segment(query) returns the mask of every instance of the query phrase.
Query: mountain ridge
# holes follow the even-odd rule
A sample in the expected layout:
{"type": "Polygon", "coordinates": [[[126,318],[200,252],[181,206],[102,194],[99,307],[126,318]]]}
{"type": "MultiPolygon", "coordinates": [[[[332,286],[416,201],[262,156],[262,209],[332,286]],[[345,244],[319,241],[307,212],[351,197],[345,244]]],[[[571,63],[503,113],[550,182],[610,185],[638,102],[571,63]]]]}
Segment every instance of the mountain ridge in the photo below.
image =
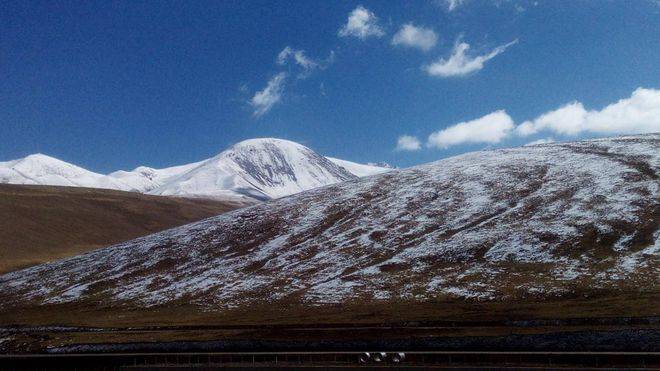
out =
{"type": "Polygon", "coordinates": [[[193,198],[213,198],[223,200],[241,202],[249,200],[264,200],[285,196],[305,190],[346,180],[355,176],[347,167],[355,170],[362,176],[385,171],[383,168],[359,164],[337,159],[330,160],[297,143],[277,138],[254,138],[237,143],[213,157],[202,161],[159,169],[140,165],[131,171],[119,170],[106,175],[95,173],[83,168],[43,154],[29,155],[23,158],[0,163],[0,183],[17,184],[34,184],[85,187],[121,190],[157,195],[169,195],[193,198]],[[238,164],[233,157],[241,147],[249,147],[254,150],[251,156],[236,157],[242,162],[238,164]],[[307,161],[307,164],[297,163],[292,165],[288,160],[307,161]],[[263,162],[259,166],[253,164],[258,158],[263,162]],[[192,172],[202,176],[194,179],[192,172]],[[195,184],[204,189],[195,189],[195,184]],[[287,159],[286,152],[293,157],[287,159]],[[345,166],[336,164],[340,160],[345,166]],[[293,171],[286,175],[283,171],[293,171]],[[296,182],[296,178],[300,178],[301,182],[296,182]]]}
{"type": "Polygon", "coordinates": [[[41,153],[36,153],[23,158],[4,162],[0,162],[0,183],[19,184],[42,184],[62,186],[92,187],[97,188],[123,190],[130,190],[129,186],[101,174],[95,173],[80,167],[41,153]]]}

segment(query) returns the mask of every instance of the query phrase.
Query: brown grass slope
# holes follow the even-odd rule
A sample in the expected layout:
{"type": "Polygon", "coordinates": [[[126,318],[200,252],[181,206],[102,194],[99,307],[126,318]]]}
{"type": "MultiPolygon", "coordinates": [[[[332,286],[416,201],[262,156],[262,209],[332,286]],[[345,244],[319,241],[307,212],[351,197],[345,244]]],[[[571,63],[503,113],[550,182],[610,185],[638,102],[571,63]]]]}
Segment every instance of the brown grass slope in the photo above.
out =
{"type": "Polygon", "coordinates": [[[72,256],[106,246],[220,214],[241,207],[239,203],[145,195],[131,192],[84,188],[0,184],[0,274],[54,260],[72,256]]]}

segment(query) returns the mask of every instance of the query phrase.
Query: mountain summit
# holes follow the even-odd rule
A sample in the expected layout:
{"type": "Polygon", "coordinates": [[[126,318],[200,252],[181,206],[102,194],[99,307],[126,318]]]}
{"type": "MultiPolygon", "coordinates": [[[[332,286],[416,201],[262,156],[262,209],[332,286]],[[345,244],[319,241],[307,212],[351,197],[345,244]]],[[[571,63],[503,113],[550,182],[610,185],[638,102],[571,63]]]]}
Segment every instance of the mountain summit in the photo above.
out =
{"type": "Polygon", "coordinates": [[[357,178],[354,174],[308,148],[297,143],[280,139],[264,138],[247,140],[236,144],[214,157],[158,188],[152,193],[164,195],[193,196],[198,195],[212,196],[218,193],[232,192],[259,199],[278,198],[321,186],[357,178]]]}

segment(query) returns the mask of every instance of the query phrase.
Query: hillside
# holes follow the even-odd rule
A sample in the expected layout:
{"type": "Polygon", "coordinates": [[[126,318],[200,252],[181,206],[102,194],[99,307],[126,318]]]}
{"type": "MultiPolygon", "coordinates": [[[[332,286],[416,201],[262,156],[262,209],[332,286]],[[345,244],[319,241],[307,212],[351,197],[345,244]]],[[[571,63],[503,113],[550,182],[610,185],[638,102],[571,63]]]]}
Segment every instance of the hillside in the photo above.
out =
{"type": "Polygon", "coordinates": [[[420,166],[352,180],[260,204],[72,258],[0,276],[0,310],[10,313],[3,323],[84,325],[88,326],[132,326],[305,324],[319,326],[335,323],[409,323],[413,321],[474,321],[657,316],[659,295],[660,135],[656,134],[475,152],[420,166]]]}
{"type": "Polygon", "coordinates": [[[237,208],[241,204],[204,200],[193,200],[145,195],[129,192],[84,188],[44,186],[27,186],[0,184],[0,273],[67,257],[195,221],[237,208]]]}

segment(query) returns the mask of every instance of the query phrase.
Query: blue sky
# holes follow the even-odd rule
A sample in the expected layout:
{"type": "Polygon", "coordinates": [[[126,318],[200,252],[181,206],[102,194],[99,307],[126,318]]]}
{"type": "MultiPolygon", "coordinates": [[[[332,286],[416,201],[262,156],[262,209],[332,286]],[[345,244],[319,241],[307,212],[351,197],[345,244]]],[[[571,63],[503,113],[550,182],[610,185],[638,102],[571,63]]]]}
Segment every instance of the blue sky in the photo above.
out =
{"type": "Polygon", "coordinates": [[[623,1],[419,0],[396,3],[389,1],[330,2],[304,1],[179,1],[57,2],[1,1],[0,23],[0,161],[42,152],[102,173],[144,165],[160,167],[196,161],[214,155],[235,142],[252,137],[279,137],[300,142],[323,154],[360,162],[385,161],[402,168],[477,149],[520,145],[537,140],[560,140],[660,130],[660,3],[651,0],[623,1]]]}

